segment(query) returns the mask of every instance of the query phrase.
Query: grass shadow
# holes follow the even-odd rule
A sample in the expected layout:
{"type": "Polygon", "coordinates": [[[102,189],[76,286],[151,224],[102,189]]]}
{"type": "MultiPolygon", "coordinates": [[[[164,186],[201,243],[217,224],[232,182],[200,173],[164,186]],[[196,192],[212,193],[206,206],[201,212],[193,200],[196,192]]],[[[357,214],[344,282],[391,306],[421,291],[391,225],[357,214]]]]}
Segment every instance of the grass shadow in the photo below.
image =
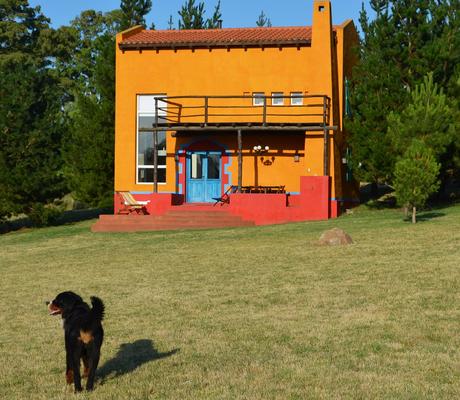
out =
{"type": "MultiPolygon", "coordinates": [[[[86,209],[65,211],[56,217],[56,219],[49,223],[48,226],[59,226],[97,218],[102,214],[109,214],[113,213],[113,208],[98,208],[96,209],[86,209]]],[[[8,233],[26,228],[32,228],[34,227],[31,220],[26,216],[1,223],[0,224],[0,234],[8,233]]]]}
{"type": "Polygon", "coordinates": [[[111,359],[105,362],[97,371],[97,379],[103,383],[108,379],[112,379],[132,372],[143,364],[171,356],[180,351],[180,349],[176,349],[163,353],[159,352],[154,348],[152,340],[148,339],[141,339],[133,342],[121,344],[117,354],[111,359]]]}
{"type": "Polygon", "coordinates": [[[431,211],[429,212],[421,212],[421,213],[417,215],[417,222],[420,222],[429,221],[433,219],[445,216],[446,214],[442,212],[431,211]]]}

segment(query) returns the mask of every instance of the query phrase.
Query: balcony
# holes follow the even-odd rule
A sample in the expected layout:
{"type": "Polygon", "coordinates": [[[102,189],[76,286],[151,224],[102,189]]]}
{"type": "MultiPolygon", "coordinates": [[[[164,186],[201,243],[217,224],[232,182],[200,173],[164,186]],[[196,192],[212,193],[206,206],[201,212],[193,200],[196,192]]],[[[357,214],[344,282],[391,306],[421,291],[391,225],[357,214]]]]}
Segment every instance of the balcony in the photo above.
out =
{"type": "Polygon", "coordinates": [[[330,98],[323,95],[299,95],[294,97],[286,96],[175,96],[156,97],[155,102],[155,130],[161,130],[165,129],[178,132],[197,130],[265,130],[329,131],[335,129],[329,125],[330,117],[330,98]]]}

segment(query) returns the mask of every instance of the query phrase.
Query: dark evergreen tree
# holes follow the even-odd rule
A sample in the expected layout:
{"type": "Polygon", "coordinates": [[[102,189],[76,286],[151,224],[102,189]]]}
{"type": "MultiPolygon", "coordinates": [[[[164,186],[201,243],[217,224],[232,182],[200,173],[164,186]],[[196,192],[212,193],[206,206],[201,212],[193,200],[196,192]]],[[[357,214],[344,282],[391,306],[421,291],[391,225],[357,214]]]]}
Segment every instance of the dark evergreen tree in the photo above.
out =
{"type": "Polygon", "coordinates": [[[43,55],[39,40],[41,35],[44,30],[49,29],[49,19],[42,14],[39,7],[34,8],[29,6],[28,0],[9,0],[0,2],[0,54],[3,58],[10,57],[21,56],[25,54],[39,56],[43,55]]]}
{"type": "Polygon", "coordinates": [[[259,27],[270,27],[272,26],[271,21],[265,14],[263,10],[262,10],[256,22],[256,25],[259,27]]]}
{"type": "Polygon", "coordinates": [[[126,29],[138,25],[146,26],[145,16],[149,13],[152,7],[152,0],[121,0],[120,8],[122,12],[121,29],[126,29]]]}
{"type": "Polygon", "coordinates": [[[411,90],[411,100],[403,110],[399,113],[392,112],[388,117],[388,121],[389,127],[388,134],[392,143],[393,152],[397,155],[401,157],[413,140],[416,139],[423,142],[432,151],[434,155],[439,161],[456,139],[455,112],[449,104],[447,98],[442,89],[433,80],[433,74],[429,73],[425,78],[422,84],[416,86],[414,90],[411,90]]]}
{"type": "Polygon", "coordinates": [[[206,26],[207,29],[214,29],[221,28],[222,20],[222,15],[220,7],[221,7],[221,3],[220,0],[218,0],[218,2],[216,6],[215,7],[213,15],[209,18],[207,19],[206,26]]]}
{"type": "Polygon", "coordinates": [[[220,8],[220,0],[218,2],[216,6],[213,14],[211,18],[205,19],[206,10],[204,2],[200,2],[197,4],[195,4],[195,0],[187,0],[178,13],[180,17],[178,26],[180,30],[187,29],[211,29],[220,28],[222,20],[222,16],[220,8]]]}
{"type": "MultiPolygon", "coordinates": [[[[427,73],[432,72],[434,81],[449,94],[454,96],[460,61],[459,30],[459,0],[371,0],[370,5],[377,15],[373,21],[369,21],[363,9],[360,20],[363,36],[360,48],[361,63],[354,69],[351,100],[353,109],[352,121],[347,121],[347,128],[352,133],[350,141],[353,149],[353,161],[355,168],[358,179],[371,182],[390,181],[395,162],[395,152],[388,135],[388,115],[392,112],[399,114],[409,101],[409,90],[422,82],[427,73]]],[[[443,157],[450,158],[452,164],[453,153],[449,147],[443,157]]],[[[452,102],[453,97],[447,101],[452,102]]]]}
{"type": "Polygon", "coordinates": [[[367,14],[363,8],[361,12],[360,20],[363,36],[360,47],[360,63],[354,68],[353,75],[351,105],[354,118],[345,125],[351,133],[350,142],[353,154],[352,164],[355,176],[359,180],[375,183],[389,180],[392,176],[394,161],[392,154],[390,141],[387,136],[387,115],[394,110],[398,110],[407,97],[407,92],[402,83],[401,71],[395,61],[398,57],[399,50],[395,35],[395,28],[391,21],[389,6],[389,1],[383,0],[373,0],[369,3],[376,14],[375,20],[369,22],[367,14]]]}
{"type": "Polygon", "coordinates": [[[0,2],[0,176],[1,180],[0,201],[1,205],[0,218],[20,212],[30,214],[65,193],[65,186],[62,170],[61,144],[66,128],[66,121],[61,112],[64,98],[60,83],[53,72],[51,54],[47,54],[46,50],[49,46],[46,33],[50,31],[48,24],[49,20],[41,13],[39,7],[31,8],[26,0],[11,0],[0,2]]]}
{"type": "Polygon", "coordinates": [[[68,104],[67,110],[72,122],[72,128],[66,137],[64,149],[65,165],[65,175],[69,182],[69,186],[77,199],[91,206],[107,206],[111,204],[113,191],[114,127],[115,92],[115,43],[114,34],[121,29],[122,16],[120,12],[114,11],[104,14],[89,10],[84,12],[72,22],[72,27],[79,33],[78,42],[72,62],[66,66],[74,78],[75,86],[73,92],[74,101],[68,104]]]}
{"type": "Polygon", "coordinates": [[[168,29],[170,30],[174,30],[174,22],[173,17],[171,14],[168,21],[168,29]]]}
{"type": "Polygon", "coordinates": [[[0,168],[4,169],[0,174],[5,191],[0,191],[0,203],[9,204],[6,215],[21,213],[31,214],[39,206],[51,202],[65,193],[66,187],[63,177],[63,166],[61,151],[63,134],[66,130],[66,122],[61,112],[62,108],[59,83],[44,68],[38,68],[32,57],[19,58],[0,61],[0,168]]]}
{"type": "Polygon", "coordinates": [[[198,5],[195,4],[195,0],[188,0],[182,7],[178,13],[180,17],[179,22],[179,29],[205,29],[205,20],[204,16],[205,12],[204,6],[205,6],[203,2],[198,3],[198,5]]]}

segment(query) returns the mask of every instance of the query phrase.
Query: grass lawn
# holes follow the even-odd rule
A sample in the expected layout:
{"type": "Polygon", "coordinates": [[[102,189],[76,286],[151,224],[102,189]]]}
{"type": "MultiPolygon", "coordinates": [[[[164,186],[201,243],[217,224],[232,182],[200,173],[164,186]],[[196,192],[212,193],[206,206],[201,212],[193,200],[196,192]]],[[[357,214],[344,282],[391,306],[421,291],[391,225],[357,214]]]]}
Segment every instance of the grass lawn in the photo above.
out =
{"type": "Polygon", "coordinates": [[[5,399],[229,399],[460,399],[460,205],[430,212],[416,225],[403,222],[401,213],[394,210],[371,211],[361,208],[337,220],[263,227],[220,230],[126,234],[91,234],[89,228],[92,221],[71,225],[12,233],[0,236],[0,398],[5,399]],[[74,290],[89,301],[89,295],[97,295],[104,300],[107,310],[104,326],[106,334],[95,392],[76,396],[66,387],[64,378],[65,360],[63,333],[59,319],[48,316],[44,301],[64,290],[74,290]],[[346,247],[319,247],[314,244],[323,230],[336,226],[345,229],[356,242],[346,247]]]}

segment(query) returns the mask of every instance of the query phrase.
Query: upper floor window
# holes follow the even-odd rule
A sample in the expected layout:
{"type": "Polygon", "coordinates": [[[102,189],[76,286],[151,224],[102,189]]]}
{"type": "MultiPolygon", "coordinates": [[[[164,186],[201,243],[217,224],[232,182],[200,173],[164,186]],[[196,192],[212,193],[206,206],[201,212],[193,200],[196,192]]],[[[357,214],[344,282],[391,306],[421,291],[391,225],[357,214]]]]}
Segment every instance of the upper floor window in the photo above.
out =
{"type": "Polygon", "coordinates": [[[299,106],[303,105],[303,93],[301,92],[291,92],[291,96],[290,97],[292,106],[299,106]]]}
{"type": "Polygon", "coordinates": [[[284,96],[283,92],[273,92],[272,95],[272,105],[275,106],[280,106],[284,105],[284,96]]]}
{"type": "Polygon", "coordinates": [[[253,106],[263,106],[264,104],[264,98],[265,94],[262,92],[254,92],[252,96],[253,98],[253,106]]]}

